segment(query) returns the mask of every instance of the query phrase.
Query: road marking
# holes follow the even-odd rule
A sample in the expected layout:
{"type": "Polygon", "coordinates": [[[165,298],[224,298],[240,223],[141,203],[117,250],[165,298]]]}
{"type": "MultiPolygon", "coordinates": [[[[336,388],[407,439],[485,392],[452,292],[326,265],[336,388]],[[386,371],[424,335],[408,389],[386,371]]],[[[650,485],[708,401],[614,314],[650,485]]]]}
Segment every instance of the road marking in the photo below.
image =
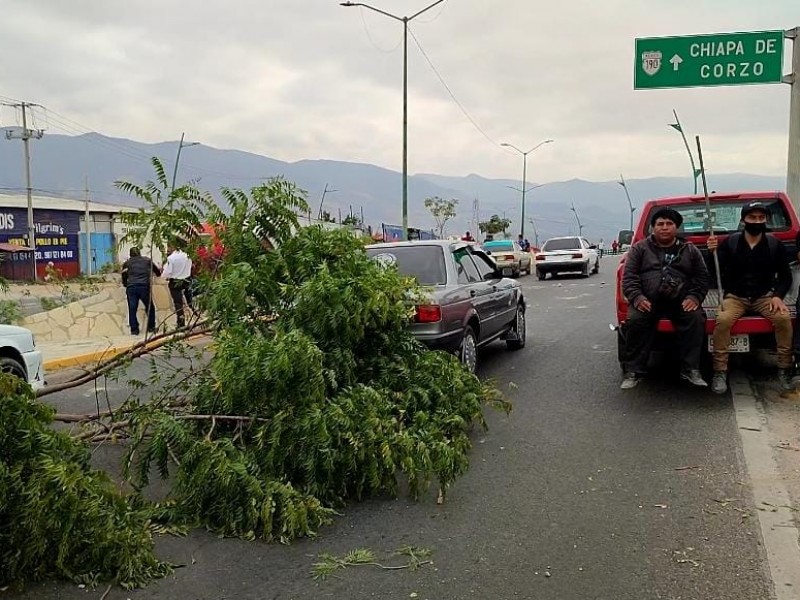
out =
{"type": "Polygon", "coordinates": [[[730,381],[735,413],[745,461],[751,485],[768,564],[775,589],[775,600],[797,600],[800,595],[800,531],[795,524],[791,508],[791,499],[778,471],[773,451],[777,443],[770,432],[765,414],[759,404],[748,379],[743,373],[733,371],[730,375],[730,381]]]}

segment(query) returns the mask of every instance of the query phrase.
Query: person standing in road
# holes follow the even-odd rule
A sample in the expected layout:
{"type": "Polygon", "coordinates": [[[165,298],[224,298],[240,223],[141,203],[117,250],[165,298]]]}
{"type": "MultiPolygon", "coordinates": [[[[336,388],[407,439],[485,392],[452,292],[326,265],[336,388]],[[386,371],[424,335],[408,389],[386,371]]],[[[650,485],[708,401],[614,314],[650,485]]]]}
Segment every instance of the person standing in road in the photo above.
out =
{"type": "Polygon", "coordinates": [[[612,250],[612,254],[617,254],[618,247],[618,243],[616,239],[614,241],[613,239],[611,246],[612,250]]]}
{"type": "Polygon", "coordinates": [[[752,311],[770,320],[774,330],[777,348],[778,378],[781,387],[785,390],[791,390],[792,344],[792,326],[789,311],[783,300],[792,285],[792,276],[786,251],[781,241],[767,232],[768,208],[764,201],[751,201],[741,208],[741,217],[744,227],[744,233],[733,233],[720,245],[716,235],[709,236],[707,244],[710,251],[717,252],[724,296],[722,309],[717,316],[713,337],[713,367],[712,392],[723,394],[727,388],[728,352],[733,324],[747,312],[752,311]]]}
{"type": "Polygon", "coordinates": [[[130,258],[123,263],[121,272],[122,284],[125,288],[128,306],[129,324],[132,335],[140,335],[140,329],[137,313],[139,302],[144,305],[147,317],[147,331],[154,334],[156,330],[156,322],[155,307],[152,300],[152,275],[161,276],[161,269],[156,266],[150,258],[141,256],[141,250],[137,247],[131,247],[130,252],[130,258]]]}
{"type": "Polygon", "coordinates": [[[163,269],[163,276],[168,282],[168,286],[173,302],[177,320],[177,328],[185,327],[185,315],[184,302],[191,310],[192,306],[192,293],[191,286],[192,262],[183,249],[183,244],[181,240],[177,239],[168,244],[167,250],[169,254],[163,269]]]}
{"type": "Polygon", "coordinates": [[[599,241],[598,245],[598,249],[599,257],[603,258],[604,253],[605,249],[605,244],[603,239],[601,238],[599,241]]]}
{"type": "Polygon", "coordinates": [[[680,378],[698,387],[708,387],[699,370],[701,350],[705,335],[705,314],[701,306],[708,290],[708,271],[700,251],[692,244],[678,237],[677,231],[683,221],[681,214],[670,208],[662,208],[655,211],[651,219],[652,234],[634,245],[629,251],[622,282],[622,291],[629,303],[627,319],[624,330],[625,344],[624,377],[620,389],[632,389],[645,373],[659,320],[665,317],[670,319],[676,328],[681,362],[680,378]]]}

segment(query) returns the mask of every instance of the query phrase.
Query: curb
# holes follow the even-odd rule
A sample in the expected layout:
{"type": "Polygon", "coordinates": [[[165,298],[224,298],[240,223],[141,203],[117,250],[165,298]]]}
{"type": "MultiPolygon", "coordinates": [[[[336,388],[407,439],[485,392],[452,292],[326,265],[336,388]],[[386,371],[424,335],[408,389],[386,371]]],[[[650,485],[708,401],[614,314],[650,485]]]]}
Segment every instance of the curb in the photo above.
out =
{"type": "Polygon", "coordinates": [[[52,359],[44,362],[44,371],[48,373],[74,367],[79,367],[109,359],[129,350],[134,344],[113,346],[102,349],[66,357],[52,359]]]}

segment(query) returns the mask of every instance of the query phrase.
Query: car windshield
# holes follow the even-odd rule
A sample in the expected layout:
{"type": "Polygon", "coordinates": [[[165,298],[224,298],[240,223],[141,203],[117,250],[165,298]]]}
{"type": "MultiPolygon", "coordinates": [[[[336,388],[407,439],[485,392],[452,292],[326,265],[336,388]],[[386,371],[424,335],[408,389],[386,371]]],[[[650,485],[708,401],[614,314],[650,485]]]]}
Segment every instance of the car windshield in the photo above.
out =
{"type": "Polygon", "coordinates": [[[446,284],[446,272],[442,246],[410,245],[408,246],[368,247],[366,251],[368,256],[386,265],[396,265],[400,273],[415,278],[419,284],[425,286],[442,285],[446,284]]]}
{"type": "MultiPolygon", "coordinates": [[[[741,208],[754,199],[743,197],[735,200],[714,202],[711,203],[711,215],[714,231],[719,232],[735,232],[742,228],[741,219],[741,208]]],[[[680,213],[683,218],[683,223],[678,232],[689,235],[703,233],[710,231],[707,218],[705,204],[695,202],[668,206],[680,213]]],[[[767,212],[767,225],[770,231],[788,231],[791,226],[791,221],[782,202],[776,198],[772,200],[768,199],[764,200],[767,212]]],[[[648,217],[648,223],[654,211],[661,207],[655,206],[648,217]]]]}
{"type": "Polygon", "coordinates": [[[567,250],[578,250],[583,249],[578,238],[561,238],[559,239],[553,239],[549,240],[544,244],[543,249],[544,252],[567,250]]]}
{"type": "Polygon", "coordinates": [[[491,242],[486,242],[483,246],[484,249],[490,251],[512,251],[514,250],[512,241],[493,241],[491,242]]]}

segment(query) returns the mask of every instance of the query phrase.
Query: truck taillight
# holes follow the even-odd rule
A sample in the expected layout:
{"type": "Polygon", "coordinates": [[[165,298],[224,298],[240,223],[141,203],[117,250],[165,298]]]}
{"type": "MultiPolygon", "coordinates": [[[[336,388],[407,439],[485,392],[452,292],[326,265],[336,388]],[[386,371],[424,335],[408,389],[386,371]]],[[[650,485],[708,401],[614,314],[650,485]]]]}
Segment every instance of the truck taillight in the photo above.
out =
{"type": "Polygon", "coordinates": [[[442,320],[442,313],[440,305],[417,305],[416,308],[415,321],[419,323],[434,323],[442,320]]]}

